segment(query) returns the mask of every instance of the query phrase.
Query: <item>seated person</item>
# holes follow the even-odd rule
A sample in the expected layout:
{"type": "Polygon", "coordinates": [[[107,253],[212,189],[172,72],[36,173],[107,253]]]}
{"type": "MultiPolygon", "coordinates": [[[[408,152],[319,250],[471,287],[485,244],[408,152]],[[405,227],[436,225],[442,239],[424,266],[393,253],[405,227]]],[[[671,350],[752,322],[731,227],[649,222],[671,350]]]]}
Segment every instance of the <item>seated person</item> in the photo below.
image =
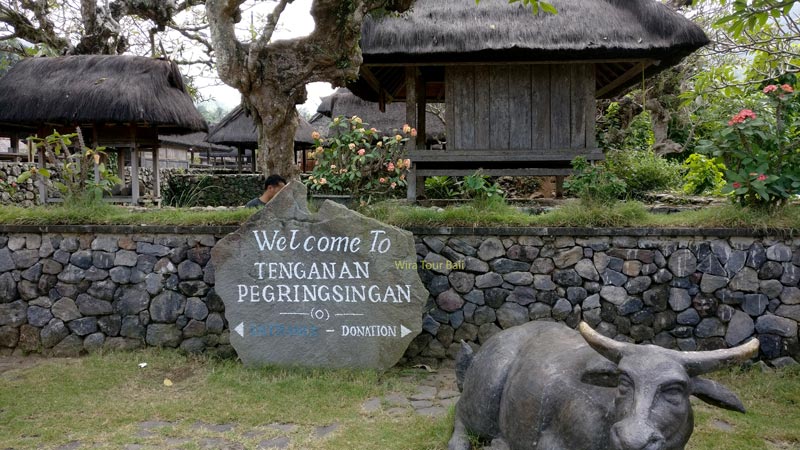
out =
{"type": "Polygon", "coordinates": [[[276,174],[274,174],[267,177],[265,181],[264,188],[265,189],[262,195],[251,200],[244,207],[252,208],[261,207],[267,204],[286,184],[286,180],[282,177],[276,174]]]}

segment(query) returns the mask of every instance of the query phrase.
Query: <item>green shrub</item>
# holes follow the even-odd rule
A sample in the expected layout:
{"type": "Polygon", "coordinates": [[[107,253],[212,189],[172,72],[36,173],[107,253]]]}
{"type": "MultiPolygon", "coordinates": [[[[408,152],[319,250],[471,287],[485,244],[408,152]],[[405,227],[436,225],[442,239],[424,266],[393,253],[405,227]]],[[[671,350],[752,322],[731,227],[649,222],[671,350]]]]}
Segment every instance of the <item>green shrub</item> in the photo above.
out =
{"type": "Polygon", "coordinates": [[[683,178],[683,192],[689,195],[699,195],[705,193],[709,193],[713,195],[721,195],[721,190],[725,185],[724,172],[726,168],[724,164],[716,162],[713,158],[709,158],[704,155],[695,153],[691,155],[684,161],[683,166],[686,172],[683,178]]]}
{"type": "Polygon", "coordinates": [[[460,183],[461,187],[461,192],[464,197],[468,199],[483,199],[495,197],[503,198],[503,191],[497,183],[489,181],[489,177],[476,172],[475,174],[464,177],[460,183]]]}
{"type": "Polygon", "coordinates": [[[634,198],[642,198],[646,192],[676,189],[681,185],[681,165],[657,155],[651,150],[615,150],[607,153],[606,158],[606,164],[609,171],[619,178],[625,180],[628,196],[634,198]]]}
{"type": "Polygon", "coordinates": [[[572,162],[575,173],[564,181],[564,188],[567,193],[579,197],[583,202],[606,204],[612,203],[624,196],[627,188],[626,183],[621,179],[606,169],[603,163],[599,163],[591,166],[584,157],[577,157],[572,162]]]}
{"type": "Polygon", "coordinates": [[[449,199],[458,197],[459,195],[455,179],[449,176],[433,176],[425,179],[425,190],[427,198],[438,199],[449,199]]]}

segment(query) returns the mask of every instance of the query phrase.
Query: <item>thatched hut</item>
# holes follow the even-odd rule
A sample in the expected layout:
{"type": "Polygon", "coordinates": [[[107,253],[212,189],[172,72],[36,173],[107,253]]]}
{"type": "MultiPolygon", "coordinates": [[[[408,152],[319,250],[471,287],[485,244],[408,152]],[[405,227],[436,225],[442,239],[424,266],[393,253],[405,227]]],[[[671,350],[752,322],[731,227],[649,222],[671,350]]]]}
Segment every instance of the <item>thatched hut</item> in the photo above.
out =
{"type": "Polygon", "coordinates": [[[187,168],[191,167],[196,159],[201,159],[204,157],[209,160],[211,154],[223,153],[228,154],[232,153],[234,149],[230,147],[207,142],[208,132],[199,131],[197,132],[180,135],[159,135],[159,139],[161,148],[160,155],[160,163],[162,167],[169,168],[187,168]]]}
{"type": "MultiPolygon", "coordinates": [[[[258,134],[256,122],[240,104],[224,117],[210,130],[207,141],[211,143],[235,147],[238,151],[237,164],[240,173],[242,169],[242,159],[249,157],[252,167],[252,171],[256,172],[255,161],[251,151],[258,149],[258,134]]],[[[298,126],[294,137],[295,159],[295,164],[305,164],[305,151],[313,146],[314,142],[311,136],[313,129],[307,120],[302,117],[298,117],[298,126]]]]}
{"type": "Polygon", "coordinates": [[[409,196],[412,200],[423,187],[425,175],[464,175],[481,166],[486,174],[519,175],[567,175],[570,161],[580,155],[592,161],[604,157],[595,142],[595,98],[610,97],[647,76],[674,65],[688,54],[709,42],[702,29],[656,0],[549,0],[559,14],[532,14],[530,7],[504,0],[482,0],[478,6],[458,0],[417,0],[411,11],[399,17],[367,18],[363,24],[361,45],[364,59],[359,79],[349,86],[356,95],[383,105],[392,101],[406,101],[408,121],[425,131],[424,104],[430,101],[446,100],[447,151],[423,151],[424,144],[420,139],[410,151],[417,183],[410,183],[409,196]]]}
{"type": "MultiPolygon", "coordinates": [[[[317,110],[317,114],[310,121],[312,127],[322,133],[326,132],[333,117],[343,116],[348,117],[357,116],[363,119],[368,125],[388,134],[396,129],[400,129],[406,122],[406,108],[404,103],[391,103],[386,105],[383,112],[377,103],[364,100],[355,95],[348,88],[339,88],[332,94],[323,98],[317,110]]],[[[445,125],[442,117],[429,110],[426,113],[426,146],[440,146],[445,139],[445,125]]]]}
{"type": "MultiPolygon", "coordinates": [[[[28,58],[16,63],[0,81],[0,135],[9,136],[13,139],[30,135],[47,136],[55,130],[70,134],[79,126],[88,146],[105,146],[118,153],[119,171],[122,176],[126,160],[130,162],[131,173],[138,173],[141,152],[151,152],[154,178],[154,194],[157,200],[159,196],[158,163],[159,134],[177,134],[207,130],[207,125],[193,104],[187,92],[177,65],[172,61],[134,56],[112,56],[87,55],[49,58],[28,58]]],[[[131,185],[131,197],[124,200],[137,203],[139,195],[139,179],[134,175],[131,185]]]]}

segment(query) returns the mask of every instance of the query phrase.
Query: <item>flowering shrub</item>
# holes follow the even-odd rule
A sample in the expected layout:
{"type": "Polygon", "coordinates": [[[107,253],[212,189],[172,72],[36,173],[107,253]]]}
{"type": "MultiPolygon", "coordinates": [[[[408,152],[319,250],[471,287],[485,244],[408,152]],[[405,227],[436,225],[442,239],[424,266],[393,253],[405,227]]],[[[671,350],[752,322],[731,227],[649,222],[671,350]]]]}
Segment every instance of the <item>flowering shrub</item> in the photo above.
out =
{"type": "Polygon", "coordinates": [[[744,206],[773,206],[782,204],[800,191],[800,123],[800,108],[793,87],[787,84],[779,85],[770,84],[763,89],[764,96],[757,110],[742,109],[728,121],[728,126],[715,133],[712,140],[701,141],[697,150],[722,158],[726,167],[725,176],[727,183],[721,193],[731,193],[736,201],[744,206]]]}
{"type": "Polygon", "coordinates": [[[406,124],[392,136],[382,136],[378,130],[369,127],[358,117],[346,118],[342,116],[332,119],[329,136],[326,140],[317,132],[311,133],[317,147],[309,156],[316,161],[310,177],[305,181],[311,190],[324,193],[352,195],[358,197],[373,195],[389,195],[402,192],[401,188],[406,186],[406,175],[411,163],[404,155],[406,142],[409,136],[416,136],[416,130],[406,124]]]}

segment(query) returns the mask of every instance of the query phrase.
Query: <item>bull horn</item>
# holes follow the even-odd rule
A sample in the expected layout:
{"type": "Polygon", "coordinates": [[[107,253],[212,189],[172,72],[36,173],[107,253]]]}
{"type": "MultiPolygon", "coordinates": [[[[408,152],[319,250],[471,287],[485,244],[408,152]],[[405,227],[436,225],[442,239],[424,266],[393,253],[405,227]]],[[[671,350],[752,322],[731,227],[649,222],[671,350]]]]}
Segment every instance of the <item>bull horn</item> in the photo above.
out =
{"type": "Polygon", "coordinates": [[[690,376],[696,376],[711,372],[746,361],[756,355],[759,349],[760,344],[758,339],[753,339],[748,342],[734,348],[709,351],[683,352],[679,352],[679,359],[690,376]]]}
{"type": "Polygon", "coordinates": [[[623,351],[626,345],[626,344],[609,338],[597,332],[586,323],[582,321],[577,328],[586,342],[596,351],[606,358],[615,363],[619,362],[623,355],[623,351]]]}

